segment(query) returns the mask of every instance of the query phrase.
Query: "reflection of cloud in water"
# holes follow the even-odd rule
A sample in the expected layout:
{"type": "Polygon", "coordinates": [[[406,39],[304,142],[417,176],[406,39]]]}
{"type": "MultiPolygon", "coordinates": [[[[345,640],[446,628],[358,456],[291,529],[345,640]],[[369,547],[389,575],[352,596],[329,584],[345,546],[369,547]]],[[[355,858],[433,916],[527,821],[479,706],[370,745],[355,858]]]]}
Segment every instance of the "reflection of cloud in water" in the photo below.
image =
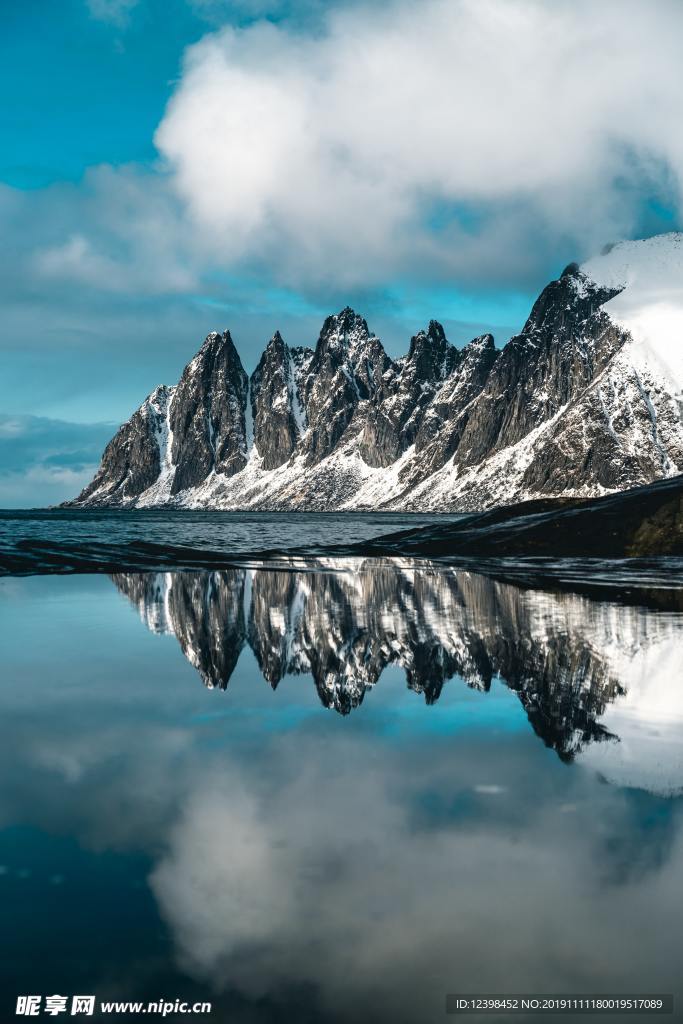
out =
{"type": "Polygon", "coordinates": [[[683,845],[678,821],[648,840],[645,826],[628,819],[635,811],[609,786],[583,791],[587,778],[576,772],[575,812],[549,798],[530,808],[525,764],[515,766],[493,748],[485,756],[491,773],[509,778],[509,794],[465,796],[476,791],[484,757],[472,749],[455,756],[446,741],[418,755],[373,747],[372,737],[325,743],[302,736],[280,747],[267,768],[280,780],[274,788],[243,788],[244,775],[227,761],[191,794],[150,883],[174,935],[182,968],[219,989],[236,988],[252,997],[283,997],[295,986],[314,986],[323,1011],[385,1020],[442,1019],[444,992],[517,989],[582,991],[632,988],[634,963],[649,988],[674,984],[678,969],[672,952],[681,936],[678,908],[671,897],[683,884],[683,845]],[[442,814],[420,816],[427,785],[466,802],[442,814]],[[614,848],[622,831],[640,846],[633,871],[624,871],[614,848]]]}
{"type": "Polygon", "coordinates": [[[121,574],[113,577],[117,587],[135,603],[150,630],[174,634],[207,686],[226,688],[246,643],[251,647],[264,677],[274,688],[286,674],[311,674],[322,703],[345,714],[358,707],[389,664],[403,667],[409,688],[435,703],[446,681],[457,675],[473,687],[487,692],[493,678],[500,677],[516,692],[536,733],[563,758],[593,766],[609,779],[667,794],[683,789],[683,693],[678,669],[683,651],[683,615],[568,593],[550,593],[522,588],[468,572],[359,560],[303,566],[297,571],[267,568],[168,574],[121,574]]]}
{"type": "Polygon", "coordinates": [[[183,955],[192,968],[213,972],[227,957],[238,955],[242,947],[258,946],[283,929],[294,912],[290,880],[279,877],[283,859],[254,799],[238,787],[227,792],[213,787],[207,791],[200,788],[189,802],[184,818],[172,835],[173,854],[155,869],[152,881],[153,888],[175,924],[179,925],[178,939],[183,955]]]}

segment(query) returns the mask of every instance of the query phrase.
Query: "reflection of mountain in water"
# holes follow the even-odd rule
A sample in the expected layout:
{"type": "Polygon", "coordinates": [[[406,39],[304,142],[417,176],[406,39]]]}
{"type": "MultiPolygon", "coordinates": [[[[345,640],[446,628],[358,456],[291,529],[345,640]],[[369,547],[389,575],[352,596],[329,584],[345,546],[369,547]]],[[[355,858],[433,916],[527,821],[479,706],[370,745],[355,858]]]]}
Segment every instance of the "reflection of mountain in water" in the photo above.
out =
{"type": "Polygon", "coordinates": [[[226,688],[245,642],[249,644],[267,681],[275,688],[285,674],[311,673],[323,704],[345,714],[357,707],[390,663],[404,668],[408,686],[434,704],[448,678],[460,676],[472,687],[487,691],[493,677],[501,677],[519,696],[535,732],[565,760],[570,760],[592,741],[618,738],[608,724],[607,709],[617,700],[632,704],[646,679],[650,688],[660,667],[677,664],[683,642],[683,616],[586,598],[575,594],[534,592],[468,572],[436,570],[424,562],[416,568],[389,562],[348,561],[293,569],[235,569],[214,572],[162,574],[120,574],[112,577],[118,588],[135,604],[151,631],[174,634],[207,686],[226,688]]]}

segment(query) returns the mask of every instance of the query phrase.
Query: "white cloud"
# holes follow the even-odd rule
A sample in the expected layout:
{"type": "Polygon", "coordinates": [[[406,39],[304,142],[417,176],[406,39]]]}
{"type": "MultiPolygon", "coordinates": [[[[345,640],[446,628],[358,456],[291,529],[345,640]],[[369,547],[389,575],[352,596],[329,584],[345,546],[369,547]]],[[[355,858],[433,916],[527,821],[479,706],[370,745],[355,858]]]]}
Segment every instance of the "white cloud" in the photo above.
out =
{"type": "Polygon", "coordinates": [[[188,927],[183,943],[185,957],[191,967],[218,968],[228,952],[239,952],[242,945],[263,945],[275,932],[286,929],[295,910],[291,886],[282,884],[277,869],[280,858],[268,823],[263,821],[258,804],[249,793],[232,787],[229,792],[208,791],[190,803],[186,817],[175,831],[173,855],[156,867],[151,880],[157,899],[170,907],[173,917],[187,923],[188,927]],[[221,844],[204,843],[208,833],[219,822],[223,834],[221,844]],[[194,871],[192,866],[197,860],[196,836],[201,836],[200,845],[203,849],[202,871],[194,871]],[[226,854],[231,871],[224,873],[226,854]],[[178,886],[178,878],[188,879],[189,883],[178,886]],[[210,905],[214,912],[205,913],[210,905]]]}
{"type": "Polygon", "coordinates": [[[135,259],[117,260],[105,251],[99,251],[91,241],[79,233],[74,233],[64,242],[36,252],[35,267],[38,273],[47,277],[78,282],[106,291],[131,293],[140,290],[165,292],[190,290],[196,280],[191,273],[172,264],[168,267],[163,260],[148,269],[153,272],[141,275],[135,259]]]}
{"type": "MultiPolygon", "coordinates": [[[[283,0],[191,0],[208,18],[278,16],[286,20],[211,33],[188,50],[181,78],[156,135],[163,164],[90,167],[78,183],[62,182],[28,192],[0,185],[0,210],[5,244],[0,259],[4,365],[0,410],[82,420],[124,419],[159,381],[173,382],[209,330],[231,328],[249,372],[277,327],[291,344],[314,344],[323,315],[349,302],[363,312],[394,356],[406,351],[408,337],[435,315],[457,343],[493,328],[501,344],[522,323],[531,299],[562,263],[594,254],[606,241],[670,227],[654,214],[643,220],[643,199],[659,190],[664,205],[679,206],[683,168],[683,138],[679,130],[683,91],[677,44],[683,28],[683,5],[666,0],[647,6],[627,0],[619,3],[426,0],[418,5],[362,0],[287,2],[283,0]]],[[[79,488],[50,474],[4,481],[4,504],[32,504],[79,488]]],[[[133,4],[91,1],[92,14],[122,23],[133,4]]]]}
{"type": "Polygon", "coordinates": [[[47,276],[63,278],[74,278],[81,281],[101,285],[121,287],[122,279],[121,269],[113,260],[102,254],[97,253],[90,242],[80,234],[73,234],[66,242],[38,252],[36,256],[36,269],[47,276]]]}
{"type": "Polygon", "coordinates": [[[644,182],[672,190],[666,200],[679,203],[683,178],[683,140],[679,130],[683,93],[678,42],[683,30],[683,7],[670,0],[653,5],[607,0],[598,7],[588,1],[550,3],[537,0],[427,0],[419,5],[400,2],[331,13],[324,33],[307,35],[264,23],[211,34],[187,51],[183,76],[156,134],[157,145],[173,171],[177,187],[202,235],[223,262],[266,261],[285,282],[331,280],[351,284],[423,268],[430,273],[475,275],[501,259],[526,265],[525,248],[542,240],[573,242],[577,257],[635,229],[644,182]],[[467,211],[449,221],[446,212],[467,211]]]}

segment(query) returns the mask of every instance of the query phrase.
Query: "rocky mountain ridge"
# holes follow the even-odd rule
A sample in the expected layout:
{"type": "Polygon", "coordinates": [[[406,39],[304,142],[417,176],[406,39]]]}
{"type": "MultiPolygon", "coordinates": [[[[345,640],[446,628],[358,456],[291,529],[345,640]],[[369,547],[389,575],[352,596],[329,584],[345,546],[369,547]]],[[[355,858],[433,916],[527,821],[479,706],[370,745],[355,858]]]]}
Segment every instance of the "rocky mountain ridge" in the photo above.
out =
{"type": "Polygon", "coordinates": [[[542,496],[597,496],[683,473],[683,361],[676,344],[683,335],[683,235],[674,234],[618,245],[581,267],[573,263],[541,292],[522,331],[499,350],[488,333],[457,350],[435,320],[411,339],[407,355],[392,360],[363,318],[348,307],[325,321],[315,348],[290,348],[276,331],[249,379],[228,331],[210,334],[175,386],[157,388],[117,433],[105,451],[98,474],[70,505],[140,507],[167,504],[189,507],[290,510],[388,509],[469,511],[542,496]]]}

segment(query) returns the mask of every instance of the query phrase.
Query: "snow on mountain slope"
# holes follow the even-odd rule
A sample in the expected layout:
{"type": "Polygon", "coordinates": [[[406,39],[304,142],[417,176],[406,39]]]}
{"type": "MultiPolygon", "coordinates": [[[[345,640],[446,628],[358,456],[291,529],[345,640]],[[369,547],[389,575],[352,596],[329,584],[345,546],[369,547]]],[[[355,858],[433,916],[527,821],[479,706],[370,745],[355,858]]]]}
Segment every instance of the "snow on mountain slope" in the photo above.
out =
{"type": "Polygon", "coordinates": [[[173,433],[170,422],[171,402],[175,392],[175,388],[162,388],[157,388],[147,401],[157,414],[156,438],[159,450],[160,471],[156,481],[144,493],[146,505],[153,505],[165,501],[170,497],[174,471],[174,466],[172,457],[173,433]]]}

